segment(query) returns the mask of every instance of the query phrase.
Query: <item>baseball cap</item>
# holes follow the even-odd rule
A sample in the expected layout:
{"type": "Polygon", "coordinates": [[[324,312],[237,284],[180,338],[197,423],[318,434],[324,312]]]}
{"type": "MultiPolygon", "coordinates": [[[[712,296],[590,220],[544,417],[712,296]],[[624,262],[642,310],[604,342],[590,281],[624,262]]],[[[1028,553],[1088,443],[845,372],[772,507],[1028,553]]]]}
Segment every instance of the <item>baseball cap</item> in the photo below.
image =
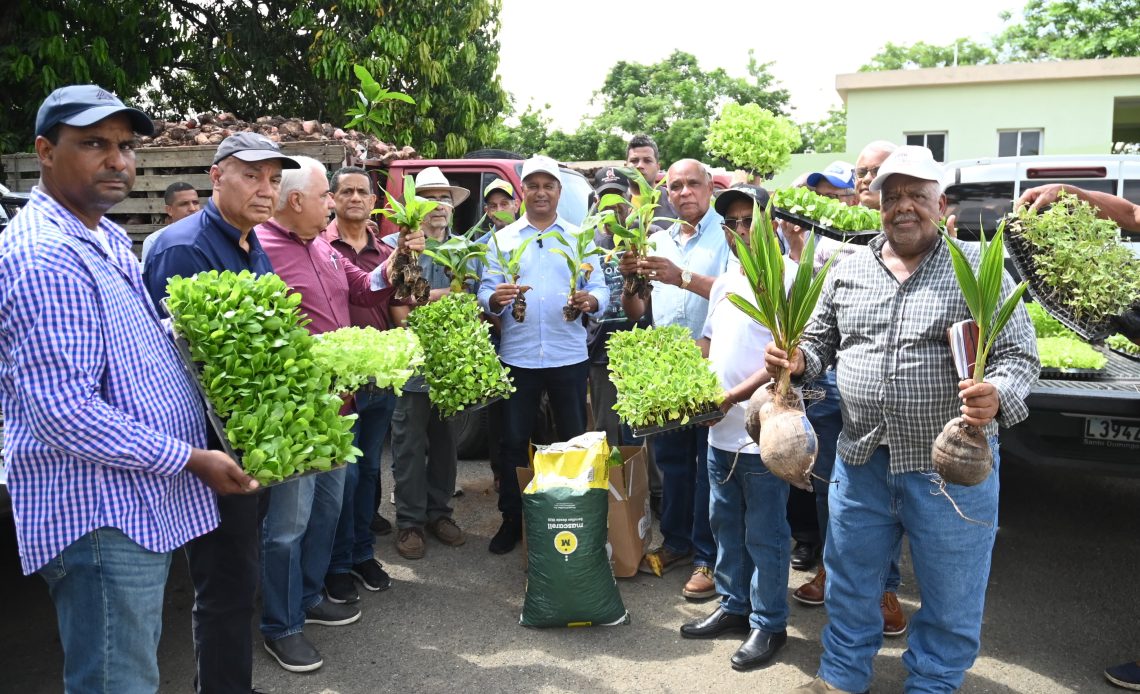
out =
{"type": "Polygon", "coordinates": [[[854,188],[855,184],[854,179],[854,166],[842,161],[835,161],[830,164],[821,172],[810,173],[805,180],[808,186],[813,187],[817,186],[821,179],[825,179],[834,186],[838,188],[854,188]]]}
{"type": "Polygon", "coordinates": [[[743,200],[754,202],[762,209],[766,208],[769,200],[769,193],[762,187],[744,183],[738,183],[720,192],[717,197],[714,206],[715,211],[722,216],[725,216],[729,207],[734,201],[743,200]]]}
{"type": "Polygon", "coordinates": [[[295,169],[300,168],[300,164],[295,160],[282,153],[279,145],[263,135],[252,132],[240,132],[228,136],[219,145],[212,163],[217,164],[221,161],[231,156],[246,162],[255,162],[276,159],[281,161],[283,169],[295,169]]]}
{"type": "Polygon", "coordinates": [[[133,130],[142,135],[154,135],[154,125],[150,118],[140,110],[128,107],[112,93],[96,85],[72,85],[56,89],[43,101],[37,113],[35,128],[35,135],[39,136],[43,135],[54,126],[61,124],[77,127],[87,127],[115,114],[122,113],[128,116],[133,130]]]}
{"type": "Polygon", "coordinates": [[[605,193],[609,192],[613,192],[624,195],[629,189],[631,185],[629,178],[618,169],[611,167],[605,167],[597,171],[595,175],[594,186],[596,193],[600,196],[605,193]]]}
{"type": "Polygon", "coordinates": [[[875,192],[879,192],[889,176],[896,174],[908,175],[919,179],[933,181],[941,184],[942,172],[942,167],[934,160],[932,152],[926,147],[914,145],[907,145],[899,147],[891,153],[879,168],[879,172],[868,188],[875,192]]]}
{"type": "Polygon", "coordinates": [[[524,161],[521,172],[520,180],[524,181],[529,176],[536,173],[545,173],[553,177],[561,183],[558,163],[552,158],[542,155],[536,155],[524,161]]]}
{"type": "Polygon", "coordinates": [[[500,191],[512,198],[514,198],[514,187],[507,181],[501,178],[496,178],[484,188],[482,195],[484,202],[492,192],[500,191]]]}

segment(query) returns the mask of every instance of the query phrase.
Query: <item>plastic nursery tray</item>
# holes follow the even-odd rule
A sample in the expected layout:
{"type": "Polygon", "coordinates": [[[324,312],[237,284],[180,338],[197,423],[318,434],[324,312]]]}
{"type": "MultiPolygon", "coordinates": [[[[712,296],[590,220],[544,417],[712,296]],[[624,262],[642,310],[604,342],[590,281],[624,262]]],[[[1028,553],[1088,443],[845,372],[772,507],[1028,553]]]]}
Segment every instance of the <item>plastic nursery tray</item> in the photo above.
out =
{"type": "Polygon", "coordinates": [[[1099,380],[1109,378],[1107,371],[1103,369],[1065,368],[1043,367],[1040,370],[1040,379],[1049,380],[1071,380],[1084,381],[1099,380]]]}
{"type": "Polygon", "coordinates": [[[824,225],[818,221],[789,212],[781,208],[773,206],[771,211],[774,217],[814,231],[823,236],[836,240],[851,243],[857,245],[866,245],[882,231],[872,230],[854,232],[838,230],[824,225]]]}
{"type": "Polygon", "coordinates": [[[1111,347],[1106,344],[1105,346],[1112,352],[1134,361],[1140,361],[1140,354],[1136,354],[1128,352],[1127,351],[1111,347]]]}
{"type": "Polygon", "coordinates": [[[1075,317],[1066,306],[1057,300],[1057,292],[1045,284],[1037,275],[1031,245],[1022,237],[1020,221],[1016,217],[1007,216],[1006,250],[1019,276],[1028,282],[1028,294],[1051,315],[1065,326],[1089,342],[1099,342],[1116,331],[1108,321],[1093,323],[1075,317]]]}
{"type": "Polygon", "coordinates": [[[661,425],[641,427],[631,427],[631,431],[634,436],[639,438],[674,430],[683,429],[700,424],[720,420],[725,416],[718,408],[707,412],[689,416],[687,420],[671,420],[661,425]]]}

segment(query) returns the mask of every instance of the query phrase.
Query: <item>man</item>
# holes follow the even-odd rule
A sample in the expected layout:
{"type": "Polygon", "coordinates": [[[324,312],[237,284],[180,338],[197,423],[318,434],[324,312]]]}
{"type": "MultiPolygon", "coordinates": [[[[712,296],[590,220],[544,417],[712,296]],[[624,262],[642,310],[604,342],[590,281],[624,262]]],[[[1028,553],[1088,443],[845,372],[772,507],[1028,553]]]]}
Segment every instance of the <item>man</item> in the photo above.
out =
{"type": "MultiPolygon", "coordinates": [[[[873,657],[882,643],[881,595],[887,568],[904,531],[908,536],[923,605],[912,620],[904,664],[908,671],[907,691],[952,691],[959,688],[980,647],[980,632],[997,517],[999,467],[997,425],[1012,426],[1029,414],[1024,401],[1039,372],[1033,328],[1023,307],[1018,308],[990,351],[984,383],[958,379],[945,336],[948,326],[970,317],[937,223],[947,210],[940,186],[941,169],[927,148],[904,145],[888,157],[869,188],[880,193],[884,234],[871,241],[868,247],[832,269],[800,347],[790,356],[770,345],[766,348],[769,370],[790,368],[792,375],[811,380],[834,362],[843,406],[843,420],[829,500],[831,517],[824,555],[829,622],[822,635],[824,650],[817,678],[797,692],[864,691],[870,687],[873,657]],[[960,415],[966,423],[985,429],[993,455],[994,472],[974,487],[949,486],[952,505],[932,478],[931,446],[946,422],[960,415]]],[[[1013,281],[1003,278],[1004,295],[1012,291],[1013,281]]],[[[976,249],[965,248],[973,263],[978,262],[976,249]]]]}
{"type": "MultiPolygon", "coordinates": [[[[657,145],[653,139],[645,135],[636,135],[627,143],[627,166],[637,169],[651,186],[658,187],[657,180],[660,173],[659,151],[657,145]]],[[[661,194],[658,205],[654,212],[654,218],[676,218],[677,215],[671,204],[667,189],[660,186],[661,194]]],[[[639,191],[635,191],[635,195],[639,195],[639,191]]]]}
{"type": "MultiPolygon", "coordinates": [[[[164,224],[169,225],[199,211],[201,205],[196,189],[189,183],[182,181],[178,181],[169,185],[164,193],[165,217],[164,224]]],[[[168,227],[163,227],[146,236],[141,251],[141,257],[145,263],[154,244],[159,236],[168,227]]]]}
{"type": "Polygon", "coordinates": [[[836,161],[828,165],[823,171],[810,173],[806,179],[806,184],[821,195],[841,201],[850,206],[857,205],[857,197],[854,186],[854,168],[848,162],[836,161]]]}
{"type": "MultiPolygon", "coordinates": [[[[152,246],[143,274],[149,294],[159,312],[170,276],[189,277],[206,270],[250,271],[256,274],[273,273],[273,266],[252,231],[254,226],[267,220],[276,206],[282,170],[299,166],[266,137],[252,133],[237,133],[220,142],[209,173],[213,191],[202,212],[181,219],[165,229],[152,246]]],[[[192,541],[185,549],[195,593],[193,620],[196,666],[196,687],[199,692],[249,692],[252,688],[252,623],[260,566],[260,525],[272,493],[267,491],[255,497],[232,496],[218,498],[220,521],[218,529],[192,541]]],[[[222,445],[210,431],[210,448],[222,445]]]]}
{"type": "MultiPolygon", "coordinates": [[[[734,267],[720,276],[711,289],[708,314],[699,343],[725,390],[721,408],[726,416],[708,430],[708,466],[711,490],[710,520],[717,547],[715,583],[722,599],[711,615],[684,624],[680,629],[682,638],[707,639],[730,633],[748,633],[748,637],[729,660],[734,670],[745,671],[768,664],[786,643],[789,529],[784,511],[790,485],[767,471],[745,427],[747,401],[757,388],[771,380],[760,348],[772,339],[771,333],[735,307],[727,297],[732,292],[752,302],[752,290],[742,269],[734,267]]],[[[735,256],[734,232],[748,243],[755,204],[764,209],[768,201],[767,190],[740,183],[718,196],[715,208],[724,218],[724,236],[735,256]]],[[[795,264],[785,258],[785,282],[789,287],[795,275],[795,264]]]]}
{"type": "Polygon", "coordinates": [[[486,186],[483,192],[484,212],[495,231],[499,231],[517,219],[518,202],[515,198],[514,188],[510,183],[500,178],[497,178],[486,186]]]}
{"type": "MultiPolygon", "coordinates": [[[[265,648],[283,668],[291,672],[309,672],[322,666],[324,660],[302,631],[305,623],[339,627],[359,620],[360,608],[326,599],[321,591],[331,560],[332,549],[345,492],[347,468],[340,469],[294,480],[274,488],[264,523],[262,543],[262,630],[265,648]]],[[[306,327],[314,335],[350,325],[349,303],[385,309],[395,291],[390,287],[382,288],[381,274],[392,270],[388,263],[368,274],[351,264],[320,237],[334,204],[323,164],[312,158],[297,157],[300,168],[282,173],[279,201],[274,216],[254,229],[277,274],[302,298],[300,310],[310,321],[306,327]]],[[[390,580],[374,557],[351,567],[370,586],[386,586],[390,580]]]]}
{"type": "MultiPolygon", "coordinates": [[[[387,589],[391,581],[381,579],[379,583],[371,583],[368,576],[380,574],[370,570],[374,561],[374,534],[391,533],[391,524],[377,512],[381,497],[380,466],[383,443],[388,431],[396,400],[392,393],[363,388],[355,393],[356,422],[354,426],[355,444],[364,455],[346,470],[345,493],[325,586],[328,599],[338,603],[352,603],[360,600],[352,578],[359,580],[366,590],[375,592],[387,589]]],[[[336,215],[322,234],[323,238],[350,263],[367,272],[379,267],[391,254],[391,249],[379,240],[379,227],[370,219],[376,199],[368,173],[360,167],[342,167],[331,176],[330,185],[336,215]]],[[[386,330],[391,326],[385,308],[351,304],[348,308],[351,325],[386,330]]]]}
{"type": "MultiPolygon", "coordinates": [[[[698,339],[708,310],[708,298],[713,282],[727,269],[731,255],[721,228],[722,217],[711,207],[713,189],[711,173],[703,163],[688,158],[671,165],[667,176],[670,203],[681,220],[648,238],[656,254],[641,259],[627,252],[620,263],[623,275],[642,274],[651,281],[652,293],[648,305],[636,296],[623,296],[623,306],[630,319],[637,320],[649,310],[655,326],[682,324],[698,339]]],[[[709,522],[709,479],[707,471],[707,431],[694,427],[655,435],[652,442],[657,463],[664,479],[660,522],[663,544],[650,553],[657,561],[647,558],[640,569],[650,573],[655,562],[665,571],[692,559],[692,574],[682,590],[682,596],[692,599],[710,598],[716,594],[712,573],[716,549],[709,522]]]]}
{"type": "Polygon", "coordinates": [[[609,293],[600,272],[595,272],[568,297],[571,276],[565,262],[553,249],[571,250],[555,239],[540,236],[557,230],[568,242],[580,229],[558,216],[557,208],[562,188],[558,163],[546,156],[537,156],[524,161],[521,173],[526,214],[495,235],[477,294],[484,311],[501,318],[501,360],[510,367],[516,391],[504,404],[504,421],[500,460],[499,509],[504,520],[489,545],[490,552],[502,555],[512,550],[521,538],[522,501],[515,468],[527,466],[529,443],[544,390],[548,394],[559,439],[565,441],[586,431],[586,386],[588,370],[585,329],[580,321],[564,321],[561,308],[569,303],[590,316],[608,303],[609,293]],[[508,254],[527,238],[539,238],[527,246],[521,260],[521,274],[517,285],[505,276],[497,252],[508,254]],[[516,321],[510,310],[522,287],[529,285],[525,322],[516,321]]]}
{"type": "MultiPolygon", "coordinates": [[[[455,437],[450,423],[431,402],[423,376],[410,378],[397,401],[392,419],[392,439],[397,533],[395,540],[396,551],[406,559],[421,559],[425,553],[425,529],[445,545],[456,547],[465,543],[466,536],[452,518],[451,498],[455,489],[458,463],[455,437]]],[[[470,194],[464,187],[452,186],[438,167],[428,167],[417,174],[415,182],[416,196],[438,203],[423,221],[421,228],[426,239],[442,242],[449,238],[453,212],[470,194]]],[[[451,280],[427,255],[419,255],[419,261],[424,277],[430,285],[429,304],[448,294],[451,280]]],[[[412,308],[394,305],[390,310],[393,318],[398,324],[403,324],[412,308]]],[[[392,246],[396,244],[397,234],[391,234],[383,240],[392,246]]]]}
{"type": "Polygon", "coordinates": [[[103,215],[128,196],[134,182],[136,134],[152,135],[151,119],[94,84],[58,88],[47,97],[37,112],[35,148],[41,168],[40,183],[0,239],[0,404],[5,420],[5,461],[23,573],[38,572],[47,583],[56,611],[64,657],[64,690],[71,692],[157,691],[160,685],[157,652],[162,623],[163,595],[173,550],[218,526],[214,494],[236,494],[258,487],[229,456],[206,449],[205,418],[194,388],[146,293],[127,233],[103,215]]]}
{"type": "Polygon", "coordinates": [[[854,171],[857,204],[872,209],[880,210],[880,196],[870,189],[870,185],[878,174],[880,167],[890,154],[897,150],[897,145],[889,141],[877,140],[866,145],[861,151],[856,160],[854,171]]]}

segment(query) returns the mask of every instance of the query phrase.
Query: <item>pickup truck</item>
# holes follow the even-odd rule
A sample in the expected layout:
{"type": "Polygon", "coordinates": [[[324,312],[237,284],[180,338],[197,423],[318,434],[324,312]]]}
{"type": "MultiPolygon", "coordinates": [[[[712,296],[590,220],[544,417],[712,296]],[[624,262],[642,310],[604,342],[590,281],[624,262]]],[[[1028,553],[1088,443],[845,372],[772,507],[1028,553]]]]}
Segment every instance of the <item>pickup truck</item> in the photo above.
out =
{"type": "MultiPolygon", "coordinates": [[[[1140,476],[1140,361],[1105,349],[1108,362],[1103,372],[1084,378],[1045,375],[1034,386],[1028,398],[1029,418],[1019,425],[1001,433],[1002,455],[1025,463],[1069,468],[1083,473],[1140,476]]],[[[1101,155],[1093,156],[1035,156],[953,161],[945,164],[944,186],[951,214],[957,214],[960,239],[976,240],[980,224],[990,234],[1001,218],[1012,210],[1012,204],[1026,188],[1052,183],[1064,183],[1118,195],[1140,205],[1140,157],[1133,155],[1101,155]]],[[[1121,240],[1140,257],[1140,230],[1123,230],[1121,240]]]]}

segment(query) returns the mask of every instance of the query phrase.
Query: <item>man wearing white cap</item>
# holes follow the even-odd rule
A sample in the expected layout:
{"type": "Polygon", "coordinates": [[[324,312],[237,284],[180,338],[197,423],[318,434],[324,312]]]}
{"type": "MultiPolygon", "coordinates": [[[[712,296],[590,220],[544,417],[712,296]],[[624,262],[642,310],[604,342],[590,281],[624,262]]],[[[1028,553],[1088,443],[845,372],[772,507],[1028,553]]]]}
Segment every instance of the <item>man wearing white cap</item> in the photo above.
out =
{"type": "MultiPolygon", "coordinates": [[[[979,650],[985,594],[996,527],[998,495],[998,423],[1008,427],[1027,417],[1025,398],[1039,371],[1034,333],[1026,311],[1019,307],[992,347],[984,383],[958,379],[945,336],[951,324],[971,318],[938,225],[947,205],[940,189],[941,170],[928,149],[906,145],[887,158],[870,187],[881,195],[884,233],[831,271],[802,344],[791,356],[769,344],[766,350],[769,368],[789,368],[798,379],[813,379],[834,362],[844,409],[830,496],[830,526],[824,556],[829,623],[821,634],[824,651],[816,680],[796,692],[863,692],[872,684],[872,661],[884,638],[880,603],[887,566],[903,532],[908,536],[922,604],[911,620],[908,647],[902,658],[908,672],[907,691],[953,691],[960,687],[979,650]],[[946,485],[961,513],[941,494],[932,469],[930,448],[946,422],[958,416],[987,432],[995,471],[976,487],[946,485]]],[[[1012,279],[1004,276],[1003,295],[1013,290],[1012,279]]],[[[978,262],[976,249],[964,248],[973,263],[978,262]]]]}
{"type": "MultiPolygon", "coordinates": [[[[512,550],[521,537],[522,502],[515,469],[527,465],[527,450],[544,390],[549,396],[559,440],[565,441],[586,431],[586,392],[589,367],[585,328],[580,320],[565,321],[561,308],[569,303],[586,314],[592,315],[608,304],[609,292],[600,270],[575,283],[575,292],[568,296],[571,281],[570,270],[555,249],[571,252],[561,241],[540,235],[556,231],[571,244],[580,230],[557,214],[562,186],[558,163],[549,157],[536,156],[523,162],[521,176],[526,213],[519,219],[495,234],[477,295],[484,311],[501,318],[501,360],[509,366],[516,390],[505,402],[500,462],[499,508],[504,521],[488,547],[491,552],[501,555],[512,550]],[[531,237],[535,239],[522,254],[518,284],[504,274],[497,251],[507,254],[531,237]],[[527,311],[523,323],[516,320],[510,307],[528,284],[527,311]]],[[[595,268],[601,268],[600,255],[590,261],[595,268]]]]}

